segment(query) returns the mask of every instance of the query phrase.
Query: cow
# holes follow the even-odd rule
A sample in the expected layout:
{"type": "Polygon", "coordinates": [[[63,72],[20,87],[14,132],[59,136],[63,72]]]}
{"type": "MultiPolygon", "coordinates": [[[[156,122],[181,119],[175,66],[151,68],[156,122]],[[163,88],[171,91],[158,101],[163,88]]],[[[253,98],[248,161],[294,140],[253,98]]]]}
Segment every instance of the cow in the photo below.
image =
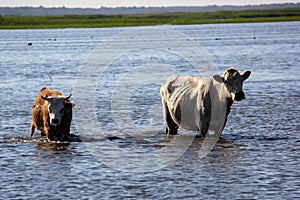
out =
{"type": "Polygon", "coordinates": [[[245,71],[241,75],[239,71],[234,68],[227,68],[223,75],[215,75],[211,78],[206,78],[190,76],[183,76],[177,75],[169,77],[165,83],[160,88],[160,93],[162,102],[164,119],[166,126],[166,134],[171,135],[176,135],[179,127],[187,130],[200,131],[201,135],[205,137],[207,133],[220,135],[225,126],[230,109],[233,102],[245,99],[245,95],[243,91],[243,82],[249,77],[251,73],[250,71],[245,71]]]}
{"type": "Polygon", "coordinates": [[[42,136],[46,134],[47,138],[52,141],[64,141],[68,140],[68,139],[72,117],[72,109],[75,104],[69,100],[71,94],[67,97],[63,95],[59,90],[53,90],[49,88],[42,88],[36,98],[32,108],[32,122],[30,128],[30,137],[32,138],[36,127],[40,131],[42,136]]]}

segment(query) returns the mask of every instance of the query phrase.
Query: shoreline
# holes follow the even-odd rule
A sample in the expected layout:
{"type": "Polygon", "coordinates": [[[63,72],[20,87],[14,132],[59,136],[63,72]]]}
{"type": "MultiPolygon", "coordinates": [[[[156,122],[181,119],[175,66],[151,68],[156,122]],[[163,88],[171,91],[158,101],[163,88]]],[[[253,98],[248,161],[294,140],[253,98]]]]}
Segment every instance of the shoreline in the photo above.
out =
{"type": "Polygon", "coordinates": [[[300,21],[300,8],[286,8],[288,9],[261,10],[225,11],[204,12],[194,13],[175,13],[153,14],[131,14],[109,15],[75,15],[53,16],[0,16],[0,29],[44,29],[67,28],[108,28],[117,27],[140,26],[152,26],[169,24],[167,25],[181,25],[204,24],[236,23],[249,23],[272,22],[300,21]]]}

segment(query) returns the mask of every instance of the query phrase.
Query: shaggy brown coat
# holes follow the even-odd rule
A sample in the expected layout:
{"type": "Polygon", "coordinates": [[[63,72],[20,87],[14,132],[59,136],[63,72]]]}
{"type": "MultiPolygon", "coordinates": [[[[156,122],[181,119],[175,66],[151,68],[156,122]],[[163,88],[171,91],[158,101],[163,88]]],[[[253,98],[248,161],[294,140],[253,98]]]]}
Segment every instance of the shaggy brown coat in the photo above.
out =
{"type": "Polygon", "coordinates": [[[49,89],[51,88],[42,88],[36,98],[32,108],[32,121],[30,129],[30,136],[32,137],[34,133],[35,128],[36,128],[40,131],[42,136],[45,134],[49,140],[56,140],[54,141],[60,140],[62,141],[67,140],[70,132],[70,127],[72,119],[72,108],[74,104],[66,98],[66,99],[64,103],[64,112],[62,116],[60,124],[55,126],[50,124],[49,110],[48,109],[49,102],[43,99],[42,97],[64,96],[63,95],[60,91],[49,89]]]}

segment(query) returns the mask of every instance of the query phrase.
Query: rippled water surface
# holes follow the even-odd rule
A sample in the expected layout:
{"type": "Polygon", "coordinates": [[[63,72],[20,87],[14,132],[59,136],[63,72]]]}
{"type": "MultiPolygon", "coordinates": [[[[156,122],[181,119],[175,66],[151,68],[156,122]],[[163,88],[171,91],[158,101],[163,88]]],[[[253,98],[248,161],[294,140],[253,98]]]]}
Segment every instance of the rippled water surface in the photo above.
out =
{"type": "MultiPolygon", "coordinates": [[[[0,199],[67,199],[125,199],[254,199],[291,199],[300,197],[300,81],[299,76],[300,54],[300,22],[285,23],[235,24],[154,27],[148,30],[148,34],[143,38],[142,43],[149,44],[149,48],[138,49],[118,55],[99,76],[95,75],[97,82],[94,97],[73,91],[77,87],[83,85],[94,77],[81,80],[78,74],[97,47],[106,48],[102,45],[112,37],[138,28],[25,30],[0,30],[0,37],[0,112],[0,178],[0,199]],[[177,43],[179,47],[186,48],[187,41],[193,41],[203,49],[213,62],[217,73],[222,73],[228,67],[235,67],[241,71],[248,70],[253,72],[244,85],[246,100],[234,103],[226,126],[219,141],[205,158],[199,158],[199,153],[204,138],[193,137],[197,134],[179,129],[179,134],[175,137],[165,137],[162,119],[159,92],[160,80],[166,76],[163,66],[168,66],[170,75],[174,70],[179,73],[196,75],[196,71],[184,57],[173,52],[173,44],[165,44],[165,48],[154,48],[152,42],[153,38],[164,39],[162,35],[155,34],[155,28],[174,31],[181,34],[184,39],[177,43]],[[31,121],[31,108],[35,97],[40,89],[45,86],[60,90],[65,94],[74,93],[72,99],[77,103],[74,109],[75,119],[85,118],[81,109],[85,106],[93,110],[99,129],[96,135],[80,132],[92,124],[74,120],[71,129],[72,136],[69,142],[52,143],[45,140],[37,132],[34,139],[29,139],[29,128],[31,121]],[[130,94],[127,100],[123,100],[120,90],[130,94]],[[154,83],[145,83],[140,79],[148,79],[153,77],[154,83]],[[135,79],[139,81],[133,91],[126,92],[135,83],[135,79]],[[160,63],[163,68],[150,69],[160,63]],[[143,66],[134,79],[135,74],[139,66],[143,66]],[[123,119],[123,113],[127,114],[129,121],[123,119]],[[81,104],[82,98],[86,104],[81,104]]],[[[123,47],[118,40],[114,40],[116,53],[123,47]]],[[[106,51],[114,51],[111,45],[106,51]]]]}

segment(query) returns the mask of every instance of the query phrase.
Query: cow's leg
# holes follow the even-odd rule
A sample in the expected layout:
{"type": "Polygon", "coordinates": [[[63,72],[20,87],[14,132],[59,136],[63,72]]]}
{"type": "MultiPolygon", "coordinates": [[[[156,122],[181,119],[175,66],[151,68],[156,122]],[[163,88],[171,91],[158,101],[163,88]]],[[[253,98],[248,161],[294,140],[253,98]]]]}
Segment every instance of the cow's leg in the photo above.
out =
{"type": "Polygon", "coordinates": [[[165,107],[164,110],[164,116],[166,124],[166,134],[171,135],[176,135],[178,131],[178,126],[173,120],[171,116],[168,108],[166,104],[163,106],[165,107]]]}
{"type": "Polygon", "coordinates": [[[32,138],[34,133],[35,127],[33,123],[31,123],[30,130],[30,137],[32,138]]]}
{"type": "Polygon", "coordinates": [[[201,135],[204,137],[205,137],[208,131],[209,127],[209,122],[207,120],[203,120],[201,123],[200,130],[201,135]]]}
{"type": "Polygon", "coordinates": [[[165,98],[167,95],[169,91],[164,88],[161,88],[160,90],[161,94],[163,110],[163,115],[166,126],[166,134],[171,135],[176,135],[178,130],[178,126],[177,125],[173,120],[170,114],[169,109],[166,102],[165,98]]]}
{"type": "Polygon", "coordinates": [[[166,133],[170,135],[176,135],[178,131],[178,126],[173,120],[170,115],[168,115],[167,122],[166,133]]]}
{"type": "Polygon", "coordinates": [[[47,139],[51,141],[55,140],[55,136],[52,129],[51,132],[49,129],[45,131],[47,139]]]}
{"type": "Polygon", "coordinates": [[[210,113],[208,112],[204,109],[200,109],[199,112],[200,116],[199,125],[199,130],[202,136],[205,137],[209,129],[210,119],[210,113]]]}
{"type": "Polygon", "coordinates": [[[50,130],[50,126],[48,122],[46,122],[48,121],[44,119],[44,132],[41,132],[41,136],[46,135],[47,139],[52,140],[52,134],[50,130]]]}

